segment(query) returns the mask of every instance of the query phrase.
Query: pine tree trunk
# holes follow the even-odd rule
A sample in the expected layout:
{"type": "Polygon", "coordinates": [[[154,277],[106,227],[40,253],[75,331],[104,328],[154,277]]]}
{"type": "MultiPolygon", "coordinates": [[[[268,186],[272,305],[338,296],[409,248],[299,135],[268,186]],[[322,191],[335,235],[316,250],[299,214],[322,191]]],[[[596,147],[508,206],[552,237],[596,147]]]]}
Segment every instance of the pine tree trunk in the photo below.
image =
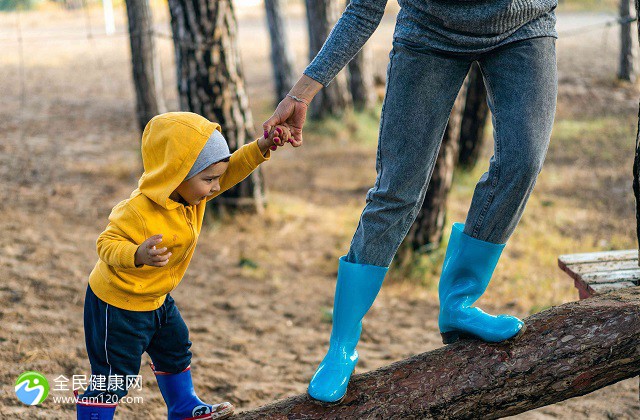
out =
{"type": "Polygon", "coordinates": [[[161,67],[155,44],[153,33],[153,21],[148,0],[126,0],[133,74],[133,78],[136,94],[136,116],[141,133],[150,119],[157,115],[166,111],[166,106],[163,100],[161,67]]]}
{"type": "MultiPolygon", "coordinates": [[[[376,102],[376,95],[374,87],[374,81],[371,62],[372,62],[371,50],[365,45],[362,49],[348,64],[349,82],[349,86],[354,108],[360,111],[373,108],[376,102]]],[[[349,6],[350,0],[347,0],[345,5],[349,6]]]]}
{"type": "MultiPolygon", "coordinates": [[[[232,151],[253,140],[254,131],[253,120],[245,90],[240,58],[237,45],[237,24],[232,3],[227,0],[169,0],[169,4],[176,59],[177,78],[180,106],[182,110],[194,112],[220,124],[224,135],[232,151]]],[[[261,211],[263,207],[263,184],[260,171],[256,169],[250,177],[215,200],[210,201],[217,206],[227,204],[233,207],[241,207],[261,211]]]]}
{"type": "Polygon", "coordinates": [[[349,86],[354,108],[358,110],[365,110],[375,107],[376,97],[374,86],[373,74],[371,68],[371,54],[370,49],[365,46],[353,59],[348,65],[349,77],[349,86]]]}
{"type": "MultiPolygon", "coordinates": [[[[633,169],[633,189],[636,202],[636,236],[639,248],[639,261],[640,259],[640,112],[639,110],[638,121],[638,129],[636,139],[636,145],[633,169]]],[[[640,16],[640,0],[635,0],[636,16],[640,16]]],[[[640,41],[640,21],[638,21],[638,37],[640,41]]]]}
{"type": "Polygon", "coordinates": [[[285,97],[289,90],[295,82],[294,77],[294,62],[292,53],[292,49],[289,44],[285,29],[284,21],[281,8],[281,0],[265,0],[265,7],[270,36],[271,48],[271,59],[274,76],[275,86],[276,104],[285,97]]]}
{"type": "Polygon", "coordinates": [[[619,0],[619,12],[622,22],[620,25],[620,36],[621,41],[620,58],[618,76],[619,79],[633,82],[636,78],[635,59],[637,55],[633,47],[633,43],[631,16],[631,2],[634,0],[619,0]]]}
{"type": "Polygon", "coordinates": [[[299,395],[235,415],[238,420],[263,419],[487,419],[506,417],[582,395],[640,374],[640,287],[633,287],[554,307],[524,319],[528,330],[517,342],[487,343],[476,340],[466,340],[406,359],[367,373],[352,377],[345,397],[340,404],[327,405],[312,400],[306,395],[299,395]]]}
{"type": "MultiPolygon", "coordinates": [[[[339,16],[339,12],[337,0],[306,0],[306,5],[309,34],[309,57],[311,61],[320,50],[339,16]]],[[[341,71],[328,86],[322,89],[316,96],[311,104],[310,111],[311,118],[320,118],[331,115],[341,115],[347,107],[351,106],[351,100],[347,86],[346,75],[344,71],[341,71]]]]}
{"type": "Polygon", "coordinates": [[[636,237],[639,249],[639,261],[640,259],[640,111],[638,117],[638,126],[636,140],[636,144],[634,161],[633,168],[633,188],[636,204],[636,237]]]}
{"type": "Polygon", "coordinates": [[[487,95],[483,78],[477,63],[474,63],[468,76],[468,86],[462,118],[459,143],[460,147],[458,163],[462,168],[470,169],[474,167],[478,161],[483,144],[484,134],[489,108],[487,102],[487,95]]]}
{"type": "Polygon", "coordinates": [[[416,218],[402,244],[396,256],[396,262],[401,265],[412,261],[415,254],[431,251],[439,246],[442,240],[446,218],[446,202],[452,183],[454,170],[458,155],[460,126],[465,95],[467,88],[467,83],[465,82],[454,104],[443,138],[435,165],[422,206],[416,218]]]}

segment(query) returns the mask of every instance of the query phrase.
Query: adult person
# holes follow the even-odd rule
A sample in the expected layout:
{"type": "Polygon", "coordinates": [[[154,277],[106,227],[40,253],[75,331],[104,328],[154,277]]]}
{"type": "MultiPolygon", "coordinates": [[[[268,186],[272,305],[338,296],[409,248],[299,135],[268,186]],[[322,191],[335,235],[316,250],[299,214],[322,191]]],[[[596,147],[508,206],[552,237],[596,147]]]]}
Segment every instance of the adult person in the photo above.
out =
{"type": "MultiPolygon", "coordinates": [[[[519,336],[526,328],[521,320],[509,315],[492,316],[471,305],[484,293],[504,247],[519,221],[543,164],[549,142],[555,111],[557,84],[555,53],[555,8],[558,0],[399,0],[400,5],[387,72],[387,87],[380,120],[376,182],[366,196],[366,204],[347,255],[340,258],[334,302],[333,322],[329,350],[310,382],[308,392],[313,398],[327,402],[338,402],[344,395],[359,354],[355,348],[361,332],[361,320],[375,300],[391,261],[421,207],[453,103],[472,63],[477,61],[483,74],[493,121],[495,146],[489,169],[478,181],[465,223],[453,224],[439,285],[439,327],[445,344],[470,336],[490,342],[499,342],[519,336]]],[[[302,145],[302,130],[308,104],[322,87],[327,85],[366,42],[382,18],[387,0],[352,0],[317,55],[263,128],[268,131],[277,124],[288,124],[292,130],[294,147],[302,145]]]]}

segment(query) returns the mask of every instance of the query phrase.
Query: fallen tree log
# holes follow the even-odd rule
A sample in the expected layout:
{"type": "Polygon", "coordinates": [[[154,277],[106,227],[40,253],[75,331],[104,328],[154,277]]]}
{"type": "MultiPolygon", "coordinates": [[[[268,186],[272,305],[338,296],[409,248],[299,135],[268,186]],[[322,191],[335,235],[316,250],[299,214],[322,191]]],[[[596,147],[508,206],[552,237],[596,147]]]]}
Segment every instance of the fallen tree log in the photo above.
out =
{"type": "Polygon", "coordinates": [[[353,377],[345,398],[340,405],[328,405],[315,402],[305,395],[296,396],[238,414],[238,419],[262,419],[429,418],[497,418],[516,414],[588,393],[603,387],[640,374],[640,287],[634,287],[551,308],[526,319],[527,331],[518,341],[510,343],[491,344],[473,340],[466,340],[403,360],[380,369],[353,377]]]}

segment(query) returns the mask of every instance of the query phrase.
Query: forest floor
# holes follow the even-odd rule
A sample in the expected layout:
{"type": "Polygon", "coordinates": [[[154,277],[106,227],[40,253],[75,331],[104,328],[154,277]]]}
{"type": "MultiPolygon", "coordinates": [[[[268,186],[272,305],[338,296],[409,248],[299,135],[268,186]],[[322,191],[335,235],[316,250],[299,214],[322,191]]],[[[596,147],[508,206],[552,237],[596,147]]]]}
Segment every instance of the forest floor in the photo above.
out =
{"type": "MultiPolygon", "coordinates": [[[[0,14],[0,274],[0,418],[74,418],[74,405],[55,403],[52,398],[70,394],[55,389],[40,407],[26,407],[16,399],[12,385],[23,370],[39,370],[50,379],[90,373],[83,338],[82,310],[88,275],[96,261],[95,240],[106,225],[110,209],[135,189],[141,169],[128,44],[120,8],[117,13],[119,35],[101,36],[101,14],[51,11],[22,13],[19,20],[24,38],[22,59],[16,38],[17,14],[0,14]]],[[[368,190],[375,180],[375,149],[379,110],[309,125],[302,149],[280,148],[263,168],[268,190],[268,205],[263,215],[243,214],[216,220],[203,231],[193,261],[181,285],[172,293],[191,331],[195,388],[208,401],[228,400],[243,409],[302,392],[326,348],[330,330],[327,313],[331,309],[338,257],[346,252],[368,190]]],[[[546,162],[520,225],[508,243],[492,282],[480,305],[490,311],[511,313],[523,317],[551,306],[578,299],[572,282],[557,266],[558,254],[636,248],[632,168],[640,89],[635,85],[616,81],[618,35],[616,27],[571,34],[566,31],[612,18],[611,14],[559,14],[558,25],[561,37],[557,45],[559,73],[558,113],[546,162]]],[[[359,373],[442,346],[437,328],[437,277],[443,254],[442,248],[409,275],[394,270],[365,321],[359,373]]],[[[239,43],[256,131],[274,109],[267,33],[262,15],[240,11],[239,43]]],[[[584,396],[516,416],[523,419],[564,418],[640,418],[637,377],[584,396]]],[[[480,165],[470,172],[457,172],[448,205],[448,223],[464,220],[476,181],[486,169],[493,143],[489,138],[480,165]]],[[[145,355],[142,368],[143,388],[130,394],[145,398],[142,404],[122,404],[117,418],[162,418],[167,414],[145,355]]],[[[383,81],[394,20],[390,12],[370,41],[377,77],[383,81]]],[[[297,9],[287,25],[299,72],[308,61],[302,16],[297,9]]],[[[171,40],[159,39],[167,104],[177,109],[171,40]]],[[[166,29],[166,14],[156,16],[166,29]]]]}

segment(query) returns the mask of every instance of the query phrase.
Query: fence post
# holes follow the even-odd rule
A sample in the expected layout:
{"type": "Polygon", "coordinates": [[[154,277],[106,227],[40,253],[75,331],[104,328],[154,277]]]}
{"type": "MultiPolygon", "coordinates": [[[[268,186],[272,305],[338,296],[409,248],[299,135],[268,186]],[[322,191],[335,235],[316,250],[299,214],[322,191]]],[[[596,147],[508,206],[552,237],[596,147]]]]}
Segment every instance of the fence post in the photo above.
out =
{"type": "Polygon", "coordinates": [[[103,7],[105,22],[105,31],[107,35],[111,35],[115,33],[115,28],[114,13],[112,0],[103,0],[103,7]]]}
{"type": "Polygon", "coordinates": [[[633,82],[636,78],[635,59],[636,53],[633,47],[632,36],[632,21],[631,12],[632,8],[631,3],[635,0],[620,0],[619,6],[620,22],[620,38],[621,42],[619,67],[618,76],[619,79],[633,82]]]}

